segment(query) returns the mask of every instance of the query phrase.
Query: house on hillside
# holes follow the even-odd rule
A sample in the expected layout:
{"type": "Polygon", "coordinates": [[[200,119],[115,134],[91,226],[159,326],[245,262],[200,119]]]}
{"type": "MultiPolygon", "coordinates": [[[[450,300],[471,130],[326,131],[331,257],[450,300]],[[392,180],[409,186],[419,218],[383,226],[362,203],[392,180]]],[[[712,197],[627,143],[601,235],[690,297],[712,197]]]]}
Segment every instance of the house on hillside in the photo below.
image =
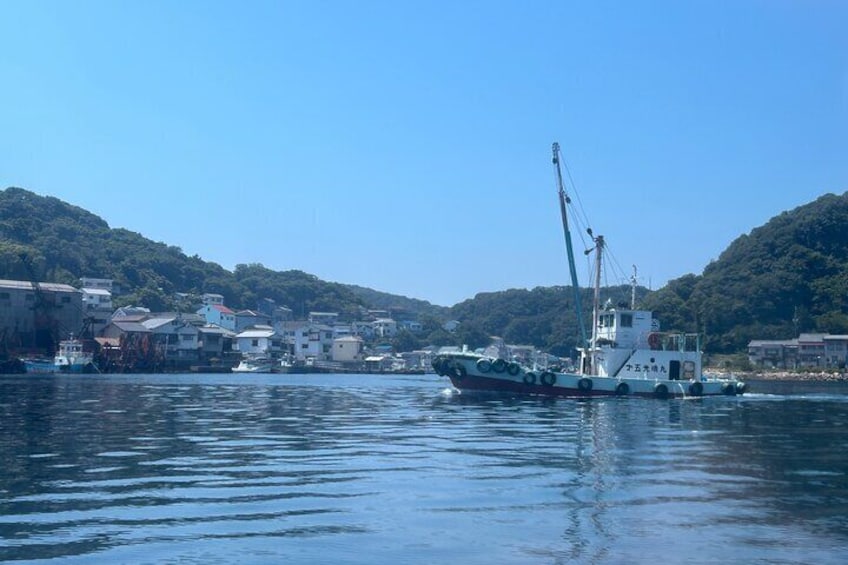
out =
{"type": "Polygon", "coordinates": [[[223,295],[214,293],[204,293],[201,297],[201,301],[203,305],[224,305],[224,299],[223,295]]]}
{"type": "Polygon", "coordinates": [[[332,327],[316,324],[305,321],[299,322],[287,322],[281,325],[285,339],[291,348],[291,352],[297,360],[302,361],[309,359],[323,361],[327,360],[331,357],[334,335],[332,327]]]}
{"type": "Polygon", "coordinates": [[[111,316],[112,319],[126,318],[130,318],[138,316],[145,316],[151,313],[150,309],[144,307],[134,306],[126,306],[117,309],[111,316]]]}
{"type": "Polygon", "coordinates": [[[371,323],[373,327],[375,335],[381,338],[390,338],[395,336],[398,332],[397,322],[390,318],[380,318],[371,323]]]}
{"type": "Polygon", "coordinates": [[[159,317],[155,316],[142,321],[141,324],[149,330],[155,343],[164,353],[165,361],[195,361],[199,359],[199,331],[195,325],[188,323],[179,316],[173,315],[167,315],[159,317]]]}
{"type": "Polygon", "coordinates": [[[364,343],[361,338],[354,336],[342,336],[334,339],[332,347],[332,361],[346,363],[359,361],[361,360],[364,343]]]}
{"type": "Polygon", "coordinates": [[[238,333],[235,337],[234,347],[243,355],[248,356],[260,356],[279,357],[285,353],[285,349],[282,337],[275,329],[269,326],[256,326],[238,333]]]}
{"type": "Polygon", "coordinates": [[[112,303],[112,295],[110,291],[104,288],[84,287],[81,290],[85,318],[88,326],[87,332],[92,336],[98,335],[105,327],[109,322],[112,315],[113,304],[112,303]]]}
{"type": "Polygon", "coordinates": [[[219,359],[228,357],[232,352],[234,348],[234,341],[236,333],[216,325],[205,325],[198,328],[198,347],[200,360],[207,361],[213,358],[219,359]]]}
{"type": "Polygon", "coordinates": [[[101,332],[101,336],[105,338],[117,339],[119,344],[126,341],[128,337],[136,335],[145,335],[149,336],[151,332],[148,328],[141,323],[142,321],[138,316],[119,318],[113,319],[101,332]]]}
{"type": "Polygon", "coordinates": [[[111,292],[105,289],[84,287],[81,289],[83,308],[87,311],[105,311],[112,312],[112,297],[111,292]]]}
{"type": "Polygon", "coordinates": [[[309,314],[308,321],[314,324],[333,326],[338,321],[339,314],[334,312],[310,312],[309,314]]]}
{"type": "Polygon", "coordinates": [[[251,310],[242,310],[235,313],[235,331],[238,333],[253,326],[257,326],[261,325],[270,326],[273,324],[272,316],[264,313],[251,310]]]}
{"type": "Polygon", "coordinates": [[[352,335],[356,335],[361,337],[367,340],[373,339],[375,335],[375,331],[374,327],[371,322],[356,321],[351,323],[350,327],[352,335]]]}
{"type": "Polygon", "coordinates": [[[197,314],[203,317],[207,324],[212,324],[220,326],[231,331],[235,331],[236,327],[236,317],[234,312],[227,307],[221,304],[207,304],[197,310],[197,314]]]}
{"type": "Polygon", "coordinates": [[[397,325],[402,329],[408,331],[412,333],[419,333],[423,331],[423,325],[421,322],[414,320],[403,320],[397,325]]]}
{"type": "Polygon", "coordinates": [[[117,286],[112,279],[88,277],[82,277],[80,280],[81,287],[86,288],[95,288],[109,291],[110,293],[114,293],[117,286]]]}

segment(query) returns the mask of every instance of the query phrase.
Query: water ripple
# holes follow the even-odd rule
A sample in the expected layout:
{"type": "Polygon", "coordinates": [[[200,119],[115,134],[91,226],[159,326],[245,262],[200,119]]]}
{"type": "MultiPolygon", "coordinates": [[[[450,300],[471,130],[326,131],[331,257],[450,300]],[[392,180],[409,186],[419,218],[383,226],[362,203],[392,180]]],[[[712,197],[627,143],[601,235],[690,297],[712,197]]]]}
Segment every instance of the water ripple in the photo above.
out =
{"type": "Polygon", "coordinates": [[[639,399],[573,400],[458,394],[434,377],[271,376],[245,382],[230,376],[95,376],[89,379],[0,380],[0,463],[0,560],[21,561],[209,562],[460,563],[587,563],[669,561],[670,554],[707,562],[806,560],[836,564],[848,539],[847,402],[818,398],[747,398],[662,402],[639,399]]]}

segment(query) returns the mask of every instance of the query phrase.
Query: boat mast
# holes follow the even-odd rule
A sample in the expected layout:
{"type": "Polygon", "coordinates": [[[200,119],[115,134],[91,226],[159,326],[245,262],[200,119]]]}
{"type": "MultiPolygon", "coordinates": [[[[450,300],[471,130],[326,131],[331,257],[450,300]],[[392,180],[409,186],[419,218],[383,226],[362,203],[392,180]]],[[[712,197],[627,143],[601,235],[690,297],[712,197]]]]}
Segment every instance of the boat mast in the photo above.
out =
{"type": "Polygon", "coordinates": [[[594,375],[597,374],[596,362],[597,358],[597,350],[598,328],[600,308],[600,282],[602,271],[602,263],[603,249],[605,244],[603,235],[598,235],[595,239],[596,265],[595,280],[593,298],[593,325],[591,343],[591,364],[590,373],[594,375]]]}
{"type": "Polygon", "coordinates": [[[552,145],[552,162],[555,166],[561,215],[568,257],[569,268],[574,296],[575,307],[578,325],[580,331],[581,343],[581,347],[585,348],[588,343],[584,320],[583,321],[579,286],[578,286],[576,269],[570,231],[568,225],[566,203],[570,203],[570,198],[566,195],[562,178],[560,164],[560,145],[555,141],[552,145]]]}

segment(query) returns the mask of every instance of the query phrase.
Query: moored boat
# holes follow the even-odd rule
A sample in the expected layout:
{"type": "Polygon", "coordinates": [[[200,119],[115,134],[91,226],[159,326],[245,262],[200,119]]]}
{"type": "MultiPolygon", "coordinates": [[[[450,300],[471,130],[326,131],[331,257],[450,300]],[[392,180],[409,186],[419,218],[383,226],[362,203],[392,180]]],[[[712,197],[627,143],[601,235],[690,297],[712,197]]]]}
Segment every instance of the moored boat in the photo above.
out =
{"type": "Polygon", "coordinates": [[[93,361],[92,355],[84,351],[82,341],[72,337],[69,339],[60,341],[58,350],[54,358],[53,364],[56,372],[83,373],[92,372],[96,371],[93,361]]]}
{"type": "Polygon", "coordinates": [[[21,359],[24,365],[26,374],[49,374],[57,372],[57,368],[55,364],[55,360],[50,358],[34,357],[25,357],[21,359]]]}
{"type": "MultiPolygon", "coordinates": [[[[595,245],[595,280],[591,339],[582,326],[579,369],[575,371],[563,371],[524,365],[511,360],[490,357],[469,351],[444,353],[435,357],[432,364],[437,374],[448,377],[455,388],[462,390],[480,390],[551,396],[637,396],[663,398],[744,394],[747,388],[746,384],[735,379],[710,377],[703,372],[701,342],[699,334],[660,331],[660,324],[650,311],[635,309],[635,291],[629,307],[600,305],[601,264],[605,245],[603,236],[594,237],[589,230],[595,245]]],[[[577,312],[578,323],[582,324],[576,274],[565,206],[570,200],[565,193],[559,166],[559,145],[553,145],[553,161],[556,167],[561,211],[577,312]]]]}
{"type": "Polygon", "coordinates": [[[276,372],[275,367],[279,365],[279,362],[269,357],[247,357],[242,359],[238,365],[232,369],[232,372],[241,373],[269,373],[276,372]]]}

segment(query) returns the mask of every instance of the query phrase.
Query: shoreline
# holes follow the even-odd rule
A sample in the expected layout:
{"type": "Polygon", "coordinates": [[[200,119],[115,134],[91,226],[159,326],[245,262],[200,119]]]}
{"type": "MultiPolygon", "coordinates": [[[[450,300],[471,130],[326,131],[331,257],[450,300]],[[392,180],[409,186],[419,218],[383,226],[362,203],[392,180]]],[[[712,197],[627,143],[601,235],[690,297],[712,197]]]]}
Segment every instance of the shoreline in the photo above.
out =
{"type": "Polygon", "coordinates": [[[848,372],[832,371],[740,371],[736,372],[716,371],[704,370],[705,373],[726,377],[733,377],[743,380],[799,381],[814,382],[848,382],[848,372]]]}

